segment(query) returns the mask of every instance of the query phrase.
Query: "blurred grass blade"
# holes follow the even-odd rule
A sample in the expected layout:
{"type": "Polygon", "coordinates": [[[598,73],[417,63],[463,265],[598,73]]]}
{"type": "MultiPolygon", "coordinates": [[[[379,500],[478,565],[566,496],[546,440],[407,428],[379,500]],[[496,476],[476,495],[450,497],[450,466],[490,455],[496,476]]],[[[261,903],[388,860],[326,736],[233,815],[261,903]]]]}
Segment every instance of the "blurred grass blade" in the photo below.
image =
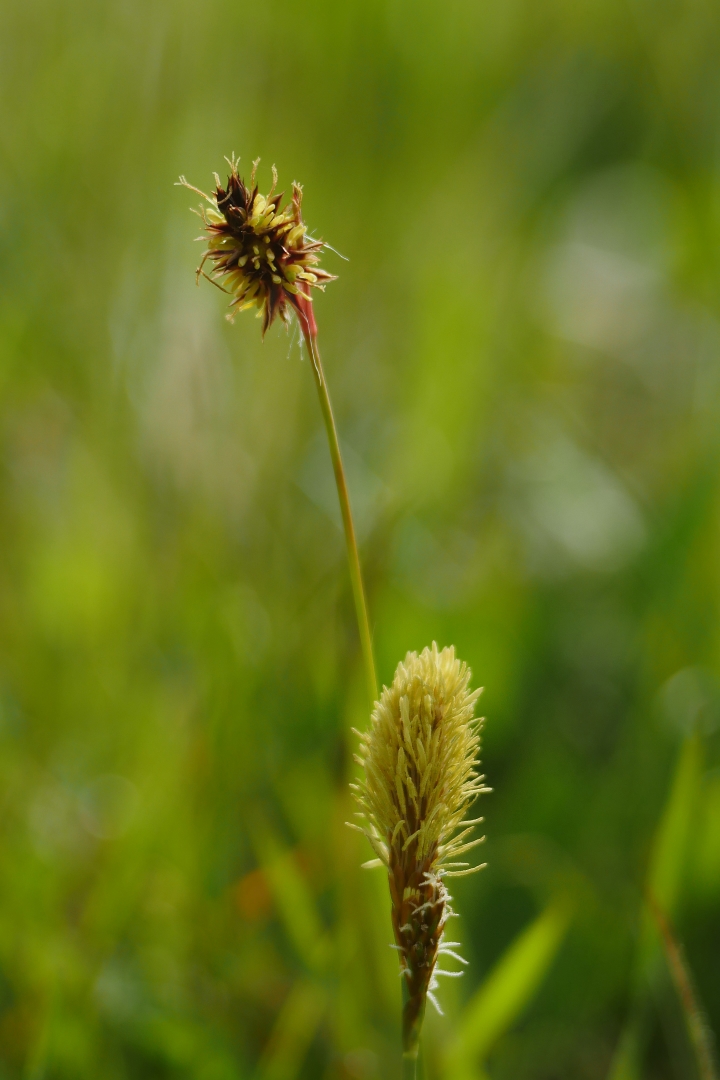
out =
{"type": "Polygon", "coordinates": [[[648,907],[658,927],[671,974],[684,1014],[689,1036],[695,1055],[701,1080],[718,1080],[713,1051],[713,1038],[698,1000],[691,973],[682,949],[667,918],[651,893],[647,894],[648,907]]]}
{"type": "Polygon", "coordinates": [[[461,1074],[473,1077],[473,1064],[483,1060],[495,1042],[514,1024],[533,997],[550,967],[564,938],[569,923],[570,911],[566,904],[553,903],[528,927],[511,944],[467,1006],[458,1023],[456,1039],[449,1057],[448,1080],[452,1080],[461,1074]]]}
{"type": "Polygon", "coordinates": [[[608,1080],[641,1080],[640,1062],[644,1040],[644,1027],[641,1016],[638,1011],[625,1026],[613,1057],[608,1075],[608,1080]]]}
{"type": "MultiPolygon", "coordinates": [[[[678,901],[687,866],[691,842],[691,835],[698,795],[701,786],[702,748],[699,736],[695,734],[684,740],[666,803],[656,832],[646,879],[645,890],[668,915],[672,916],[678,901]]],[[[656,924],[645,904],[643,904],[640,948],[636,980],[637,989],[641,994],[653,960],[657,956],[658,940],[656,924]]]]}
{"type": "MultiPolygon", "coordinates": [[[[702,748],[698,734],[693,734],[684,741],[664,808],[655,835],[646,880],[646,893],[654,898],[664,911],[672,912],[677,904],[689,849],[691,832],[702,767],[702,748]]],[[[657,928],[651,914],[643,903],[640,941],[636,963],[634,997],[630,1015],[622,1032],[608,1075],[608,1080],[639,1080],[648,1027],[647,1021],[646,984],[657,949],[657,928]]]]}
{"type": "Polygon", "coordinates": [[[267,825],[254,829],[253,837],[257,858],[267,877],[276,908],[289,938],[299,957],[310,971],[320,972],[324,971],[330,951],[330,942],[319,915],[312,893],[298,869],[291,852],[283,846],[267,825]]]}
{"type": "Polygon", "coordinates": [[[279,1014],[260,1066],[261,1080],[294,1080],[301,1068],[308,1049],[316,1033],[327,1004],[326,992],[319,986],[307,980],[299,980],[292,988],[279,1014]]]}
{"type": "Polygon", "coordinates": [[[458,1062],[450,1062],[450,1067],[446,1067],[443,1076],[444,1080],[490,1080],[489,1076],[482,1064],[465,1060],[458,1059],[458,1062]]]}
{"type": "Polygon", "coordinates": [[[688,851],[693,814],[699,789],[702,764],[701,746],[699,736],[695,734],[686,739],[681,750],[674,778],[665,808],[657,830],[647,877],[647,889],[666,913],[672,913],[676,906],[688,851]]]}

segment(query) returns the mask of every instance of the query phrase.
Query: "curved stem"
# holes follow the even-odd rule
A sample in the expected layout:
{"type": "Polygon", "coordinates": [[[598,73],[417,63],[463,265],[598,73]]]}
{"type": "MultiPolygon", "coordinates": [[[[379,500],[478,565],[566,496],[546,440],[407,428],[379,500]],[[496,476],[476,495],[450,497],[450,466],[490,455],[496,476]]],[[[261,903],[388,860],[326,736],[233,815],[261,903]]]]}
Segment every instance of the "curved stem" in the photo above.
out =
{"type": "Polygon", "coordinates": [[[327,435],[342,516],[353,596],[366,674],[367,687],[372,709],[377,697],[377,685],[370,627],[358,549],[347,485],[333,412],[318,348],[316,335],[311,329],[303,328],[305,341],[311,361],[327,435]]]}

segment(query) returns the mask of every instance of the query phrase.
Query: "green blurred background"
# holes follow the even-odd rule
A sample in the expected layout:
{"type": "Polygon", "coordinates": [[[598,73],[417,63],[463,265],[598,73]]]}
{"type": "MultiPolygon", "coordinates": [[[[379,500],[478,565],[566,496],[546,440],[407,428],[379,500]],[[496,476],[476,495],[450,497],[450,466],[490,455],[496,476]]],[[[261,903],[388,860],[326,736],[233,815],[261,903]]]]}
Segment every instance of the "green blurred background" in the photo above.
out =
{"type": "Polygon", "coordinates": [[[0,1079],[394,1080],[398,1075],[399,986],[383,872],[358,869],[372,853],[346,828],[354,736],[367,722],[359,652],[334,490],[311,373],[294,338],[275,325],[263,344],[251,313],[227,325],[224,298],[207,284],[195,288],[198,226],[177,174],[206,189],[232,150],[268,184],[274,161],[284,190],[302,180],[308,225],[350,260],[327,253],[324,264],[340,277],[315,304],[362,543],[380,676],[387,683],[406,650],[453,643],[485,690],[488,870],[456,883],[454,932],[471,963],[465,978],[442,983],[443,1017],[427,1016],[426,1080],[684,1080],[697,1076],[676,994],[641,897],[647,883],[676,924],[712,1027],[720,1031],[720,704],[718,506],[720,296],[720,12],[709,0],[312,0],[308,3],[168,0],[25,0],[0,11],[0,277],[0,1079]]]}

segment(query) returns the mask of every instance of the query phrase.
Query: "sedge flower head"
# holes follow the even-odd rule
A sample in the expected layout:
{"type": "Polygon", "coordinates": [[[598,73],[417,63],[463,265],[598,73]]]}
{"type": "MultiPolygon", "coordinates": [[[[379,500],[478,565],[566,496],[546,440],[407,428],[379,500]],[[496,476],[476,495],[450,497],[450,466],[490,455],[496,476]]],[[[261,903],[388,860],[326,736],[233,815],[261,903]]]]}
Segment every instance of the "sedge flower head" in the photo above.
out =
{"type": "Polygon", "coordinates": [[[249,185],[239,176],[238,161],[233,157],[229,160],[230,172],[225,187],[215,173],[216,189],[210,196],[180,177],[179,183],[201,195],[210,206],[201,206],[199,213],[205,227],[205,234],[198,238],[208,243],[196,275],[206,277],[232,296],[228,317],[231,321],[236,312],[256,306],[263,321],[263,335],[278,315],[287,324],[291,312],[297,314],[304,332],[314,332],[311,288],[322,288],[335,277],[319,267],[319,252],[326,246],[323,241],[309,237],[301,213],[302,187],[293,182],[291,201],[281,208],[283,194],[275,194],[277,173],[273,165],[273,185],[268,195],[261,194],[255,179],[258,161],[254,163],[249,185]],[[203,268],[208,261],[213,266],[209,275],[203,268]]]}
{"type": "Polygon", "coordinates": [[[475,822],[465,819],[471,804],[479,794],[490,790],[477,770],[481,720],[473,717],[480,690],[469,690],[470,670],[456,658],[453,647],[439,651],[434,642],[431,649],[408,653],[375,706],[369,731],[361,735],[361,748],[356,760],[364,767],[365,778],[353,787],[362,824],[354,827],[365,833],[377,857],[365,866],[384,865],[388,871],[394,935],[405,985],[403,1023],[405,1052],[415,1052],[427,996],[438,1006],[433,994],[437,975],[458,973],[441,971],[436,965],[443,953],[465,963],[453,950],[457,943],[444,940],[445,924],[453,914],[445,879],[474,872],[479,868],[458,858],[485,840],[470,838],[475,822]]]}

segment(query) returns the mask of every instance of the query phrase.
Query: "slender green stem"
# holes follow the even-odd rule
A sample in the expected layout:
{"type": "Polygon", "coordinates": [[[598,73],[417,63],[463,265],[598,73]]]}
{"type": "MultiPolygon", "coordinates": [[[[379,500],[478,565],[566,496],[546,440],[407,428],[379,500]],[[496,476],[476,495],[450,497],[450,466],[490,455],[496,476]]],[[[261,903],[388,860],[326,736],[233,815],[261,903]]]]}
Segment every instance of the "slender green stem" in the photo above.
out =
{"type": "Polygon", "coordinates": [[[342,515],[353,596],[366,674],[367,686],[371,709],[377,697],[377,684],[373,654],[372,641],[358,548],[347,485],[333,412],[318,348],[316,335],[305,329],[304,338],[310,357],[326,430],[342,515]]]}
{"type": "Polygon", "coordinates": [[[402,1080],[416,1080],[418,1073],[417,1069],[418,1059],[417,1053],[413,1056],[403,1053],[403,1069],[402,1080]]]}
{"type": "Polygon", "coordinates": [[[403,1056],[403,1080],[418,1080],[420,1073],[419,1066],[420,1034],[424,1017],[426,997],[426,989],[422,990],[422,995],[410,996],[410,989],[407,979],[404,975],[401,980],[402,996],[402,1034],[403,1056]]]}

